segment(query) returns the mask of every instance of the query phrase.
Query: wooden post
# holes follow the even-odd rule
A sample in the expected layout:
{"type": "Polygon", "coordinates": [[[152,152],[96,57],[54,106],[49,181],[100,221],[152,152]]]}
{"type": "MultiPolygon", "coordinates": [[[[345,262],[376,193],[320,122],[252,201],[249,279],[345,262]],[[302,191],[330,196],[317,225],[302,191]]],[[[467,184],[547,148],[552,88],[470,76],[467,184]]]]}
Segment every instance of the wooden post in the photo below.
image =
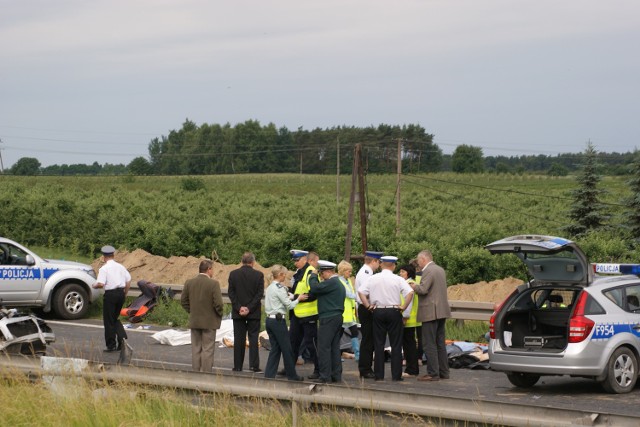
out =
{"type": "Polygon", "coordinates": [[[360,159],[359,156],[360,144],[356,144],[354,151],[354,159],[352,173],[351,191],[350,196],[348,213],[347,228],[345,240],[345,253],[344,260],[349,261],[351,257],[352,233],[353,222],[354,214],[354,209],[356,194],[356,184],[358,165],[360,159]]]}
{"type": "Polygon", "coordinates": [[[402,139],[398,138],[397,143],[397,178],[396,201],[396,226],[395,235],[398,236],[400,232],[400,217],[401,219],[400,210],[400,185],[402,169],[401,144],[401,140],[402,139]]]}
{"type": "Polygon", "coordinates": [[[336,203],[339,204],[340,202],[340,141],[338,136],[337,141],[337,165],[336,170],[337,168],[336,189],[336,203]]]}

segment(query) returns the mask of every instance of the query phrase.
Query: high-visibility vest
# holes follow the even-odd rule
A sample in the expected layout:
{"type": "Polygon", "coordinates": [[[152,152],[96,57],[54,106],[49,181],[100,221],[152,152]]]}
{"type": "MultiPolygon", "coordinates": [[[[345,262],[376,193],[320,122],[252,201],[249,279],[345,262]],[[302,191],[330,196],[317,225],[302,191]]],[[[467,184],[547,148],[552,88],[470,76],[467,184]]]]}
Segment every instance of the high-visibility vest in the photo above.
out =
{"type": "MultiPolygon", "coordinates": [[[[356,303],[355,299],[345,297],[344,304],[343,319],[343,323],[350,323],[356,321],[355,313],[356,307],[356,303]]],[[[346,292],[354,292],[353,285],[348,280],[343,277],[340,277],[340,280],[345,288],[346,292]]]]}
{"type": "MultiPolygon", "coordinates": [[[[404,327],[414,327],[421,326],[421,323],[417,321],[418,303],[418,295],[414,292],[410,314],[410,315],[405,324],[404,327]]],[[[414,279],[408,278],[407,282],[411,283],[415,283],[414,279]]],[[[403,305],[405,301],[403,295],[401,293],[401,302],[403,305]]]]}
{"type": "MultiPolygon", "coordinates": [[[[298,303],[294,308],[294,313],[296,317],[301,318],[317,315],[318,313],[317,300],[306,302],[306,301],[298,303]]],[[[309,264],[300,281],[297,283],[295,292],[298,294],[302,294],[309,293],[310,289],[308,282],[309,274],[313,272],[315,274],[315,268],[309,264]]]]}

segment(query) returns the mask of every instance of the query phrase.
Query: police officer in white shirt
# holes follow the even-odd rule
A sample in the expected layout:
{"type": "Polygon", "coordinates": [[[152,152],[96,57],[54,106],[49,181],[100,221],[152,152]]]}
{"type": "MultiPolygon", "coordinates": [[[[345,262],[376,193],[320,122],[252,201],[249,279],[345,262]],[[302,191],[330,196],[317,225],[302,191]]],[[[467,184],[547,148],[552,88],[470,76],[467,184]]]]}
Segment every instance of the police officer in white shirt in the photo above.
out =
{"type": "Polygon", "coordinates": [[[373,275],[358,292],[363,305],[369,310],[373,311],[373,328],[375,359],[374,364],[375,381],[384,380],[384,346],[388,335],[391,348],[391,372],[393,381],[403,381],[402,374],[402,360],[403,312],[411,302],[413,297],[413,291],[409,284],[401,277],[393,274],[398,258],[394,256],[382,256],[381,261],[381,272],[373,275]],[[404,303],[401,302],[400,294],[404,295],[404,303]]]}
{"type": "Polygon", "coordinates": [[[131,278],[130,274],[125,267],[114,260],[115,247],[108,245],[102,247],[101,250],[105,264],[99,270],[96,285],[95,283],[94,288],[104,288],[103,309],[103,317],[106,347],[105,352],[125,351],[128,345],[126,342],[127,335],[122,324],[119,319],[120,313],[130,286],[131,278]]]}
{"type": "Polygon", "coordinates": [[[372,368],[374,347],[373,330],[373,313],[363,305],[361,300],[358,294],[358,290],[369,280],[378,269],[380,265],[380,259],[383,254],[382,252],[366,251],[364,255],[364,264],[357,273],[355,281],[356,293],[356,299],[358,304],[357,313],[362,337],[360,345],[360,357],[358,363],[360,378],[371,379],[375,378],[372,368]]]}

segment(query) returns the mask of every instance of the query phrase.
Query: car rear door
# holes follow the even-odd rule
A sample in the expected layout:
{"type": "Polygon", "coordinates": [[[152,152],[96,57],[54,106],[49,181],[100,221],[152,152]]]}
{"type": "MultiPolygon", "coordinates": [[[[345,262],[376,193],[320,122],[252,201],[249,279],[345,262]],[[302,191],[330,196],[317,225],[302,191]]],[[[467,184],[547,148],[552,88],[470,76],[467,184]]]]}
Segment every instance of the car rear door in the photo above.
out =
{"type": "Polygon", "coordinates": [[[539,235],[518,235],[505,238],[491,243],[484,247],[493,254],[512,253],[519,257],[527,267],[530,276],[534,278],[533,285],[558,284],[589,286],[593,281],[593,271],[590,267],[587,258],[580,248],[572,241],[560,237],[539,235]]]}

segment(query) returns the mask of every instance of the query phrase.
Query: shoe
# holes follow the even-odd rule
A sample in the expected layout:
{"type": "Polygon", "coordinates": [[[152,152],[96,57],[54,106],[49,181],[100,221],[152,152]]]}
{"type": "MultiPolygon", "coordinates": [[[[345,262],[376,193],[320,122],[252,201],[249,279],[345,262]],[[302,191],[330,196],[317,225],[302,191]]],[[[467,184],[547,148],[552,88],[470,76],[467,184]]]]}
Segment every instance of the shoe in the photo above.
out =
{"type": "Polygon", "coordinates": [[[417,375],[410,374],[406,372],[403,372],[402,374],[402,378],[408,378],[417,377],[417,375]]]}
{"type": "Polygon", "coordinates": [[[316,384],[328,384],[328,381],[326,379],[318,378],[317,379],[313,379],[312,382],[316,384]]]}
{"type": "Polygon", "coordinates": [[[294,381],[299,382],[304,381],[304,377],[300,376],[298,376],[294,378],[288,378],[288,381],[294,381]]]}
{"type": "Polygon", "coordinates": [[[315,373],[315,372],[313,373],[307,377],[308,379],[313,380],[320,379],[320,377],[319,373],[315,373]]]}
{"type": "Polygon", "coordinates": [[[116,352],[120,351],[117,347],[113,347],[111,348],[106,348],[102,351],[105,352],[116,352]]]}
{"type": "Polygon", "coordinates": [[[241,368],[232,368],[232,371],[239,372],[243,371],[242,370],[241,368]]]}
{"type": "Polygon", "coordinates": [[[283,369],[277,372],[278,377],[279,376],[286,376],[286,371],[287,370],[283,369]]]}
{"type": "Polygon", "coordinates": [[[392,379],[392,381],[396,382],[400,382],[404,381],[404,377],[403,379],[402,377],[397,379],[392,379]]]}
{"type": "Polygon", "coordinates": [[[250,368],[250,370],[255,373],[259,373],[262,372],[262,369],[258,368],[260,367],[255,368],[257,367],[254,367],[250,368]]]}
{"type": "Polygon", "coordinates": [[[367,379],[374,379],[376,378],[374,373],[372,372],[371,372],[364,374],[360,374],[360,378],[367,379]]]}
{"type": "Polygon", "coordinates": [[[447,375],[447,376],[440,375],[439,378],[442,380],[446,380],[450,379],[450,376],[447,375]]]}
{"type": "Polygon", "coordinates": [[[431,382],[435,381],[439,381],[441,379],[438,377],[436,377],[428,375],[423,375],[417,378],[418,381],[431,381],[431,382]]]}

